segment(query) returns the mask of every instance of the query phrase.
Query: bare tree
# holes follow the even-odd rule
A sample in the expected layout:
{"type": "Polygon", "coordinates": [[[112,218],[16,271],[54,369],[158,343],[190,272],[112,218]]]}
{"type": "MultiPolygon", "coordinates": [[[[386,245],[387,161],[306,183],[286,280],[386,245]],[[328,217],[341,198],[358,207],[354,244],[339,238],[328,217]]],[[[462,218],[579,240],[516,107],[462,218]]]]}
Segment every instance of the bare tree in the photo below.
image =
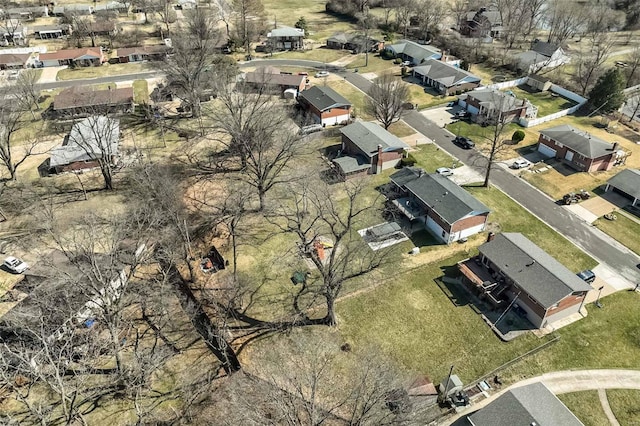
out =
{"type": "Polygon", "coordinates": [[[38,73],[33,70],[23,70],[19,75],[15,83],[14,89],[15,99],[19,102],[21,110],[30,112],[34,121],[36,117],[34,110],[38,111],[40,108],[38,101],[40,95],[40,91],[36,85],[39,79],[38,73]]]}
{"type": "Polygon", "coordinates": [[[629,117],[628,122],[631,123],[634,119],[638,117],[638,113],[640,112],[640,93],[636,91],[636,93],[629,95],[623,107],[629,112],[629,117]]]}
{"type": "Polygon", "coordinates": [[[409,90],[407,85],[400,79],[389,73],[385,73],[375,79],[367,94],[369,96],[366,100],[365,109],[381,122],[384,128],[388,129],[391,124],[400,120],[405,112],[404,105],[409,99],[409,90]]]}
{"type": "Polygon", "coordinates": [[[152,7],[156,14],[158,14],[165,26],[166,31],[166,35],[162,34],[163,38],[171,34],[170,24],[174,23],[176,21],[177,17],[176,11],[174,10],[172,2],[168,0],[152,0],[152,7]]]}
{"type": "Polygon", "coordinates": [[[580,89],[581,95],[585,95],[591,89],[602,72],[603,67],[614,44],[615,40],[606,33],[597,33],[593,42],[593,47],[591,52],[582,55],[577,59],[575,69],[575,81],[578,85],[580,89]]]}
{"type": "Polygon", "coordinates": [[[627,62],[628,66],[626,73],[627,79],[626,86],[629,87],[633,86],[638,83],[638,79],[636,74],[640,67],[640,48],[636,47],[625,58],[627,62]]]}
{"type": "Polygon", "coordinates": [[[233,4],[228,0],[214,0],[212,8],[213,6],[216,10],[216,13],[219,21],[223,22],[225,26],[227,40],[231,38],[231,31],[230,26],[232,22],[233,12],[233,4]]]}
{"type": "Polygon", "coordinates": [[[9,180],[15,180],[17,168],[30,156],[35,153],[42,140],[36,134],[26,134],[22,136],[22,140],[18,139],[21,131],[26,127],[26,122],[24,118],[25,112],[20,108],[25,106],[21,100],[15,101],[12,99],[18,99],[22,94],[4,90],[0,95],[3,99],[0,105],[0,161],[9,174],[9,180]],[[21,153],[17,152],[22,149],[21,153]]]}
{"type": "Polygon", "coordinates": [[[520,36],[521,38],[524,27],[525,29],[530,21],[529,10],[526,6],[528,2],[527,0],[497,0],[496,5],[500,14],[504,29],[501,33],[501,38],[504,40],[507,50],[511,49],[520,36]]]}
{"type": "Polygon", "coordinates": [[[408,29],[410,24],[410,20],[411,16],[414,11],[414,4],[412,0],[398,0],[396,4],[394,9],[395,13],[396,24],[401,31],[403,35],[403,37],[407,37],[408,29]]]}
{"type": "Polygon", "coordinates": [[[547,0],[531,0],[524,2],[525,13],[528,19],[524,30],[522,34],[525,39],[526,39],[537,29],[539,24],[544,18],[545,9],[547,4],[547,0]]]}
{"type": "Polygon", "coordinates": [[[237,20],[235,25],[239,44],[245,48],[246,54],[250,54],[250,45],[259,32],[260,21],[264,12],[264,6],[261,0],[233,0],[233,9],[236,15],[237,20]]]}
{"type": "Polygon", "coordinates": [[[585,12],[583,7],[578,3],[572,0],[549,0],[547,11],[547,24],[549,27],[548,42],[560,45],[579,32],[584,25],[585,21],[585,12]]]}
{"type": "Polygon", "coordinates": [[[438,27],[444,19],[446,15],[446,8],[445,3],[440,0],[420,0],[414,4],[414,16],[418,19],[420,32],[422,35],[423,40],[430,40],[431,36],[437,32],[438,27]]]}

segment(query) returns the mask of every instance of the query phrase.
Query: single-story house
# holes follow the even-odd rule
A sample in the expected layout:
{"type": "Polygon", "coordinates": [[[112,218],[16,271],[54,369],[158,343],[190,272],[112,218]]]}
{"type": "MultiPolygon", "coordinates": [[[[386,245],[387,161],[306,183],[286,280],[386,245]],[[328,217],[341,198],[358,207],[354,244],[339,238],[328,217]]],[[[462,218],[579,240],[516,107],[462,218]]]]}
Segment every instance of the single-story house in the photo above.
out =
{"type": "Polygon", "coordinates": [[[513,60],[516,68],[527,72],[531,74],[534,74],[546,68],[555,68],[567,63],[571,60],[560,46],[550,43],[537,40],[532,43],[530,50],[514,55],[513,60]]]}
{"type": "Polygon", "coordinates": [[[82,115],[92,115],[100,113],[115,112],[132,112],[134,107],[134,92],[132,87],[100,90],[94,90],[90,87],[84,86],[76,86],[64,90],[55,96],[51,108],[53,114],[57,117],[66,117],[82,115]]]}
{"type": "Polygon", "coordinates": [[[197,8],[197,4],[196,0],[178,0],[175,6],[177,8],[182,10],[193,9],[197,8]]]}
{"type": "Polygon", "coordinates": [[[116,22],[109,20],[99,20],[92,22],[88,23],[87,28],[88,32],[98,36],[114,36],[118,34],[119,28],[116,22]]]}
{"type": "Polygon", "coordinates": [[[633,206],[640,204],[640,170],[636,169],[626,169],[621,171],[611,178],[608,181],[605,187],[605,191],[614,190],[612,191],[618,193],[631,200],[633,206]]]}
{"type": "Polygon", "coordinates": [[[393,174],[390,178],[400,196],[393,200],[393,204],[410,220],[422,223],[437,239],[446,244],[463,239],[476,234],[484,230],[490,210],[481,202],[464,189],[448,178],[439,174],[428,174],[418,168],[404,168],[393,174]]]}
{"type": "Polygon", "coordinates": [[[47,5],[41,6],[24,7],[16,8],[9,8],[5,10],[0,10],[0,16],[2,16],[2,19],[18,19],[22,21],[31,21],[37,18],[49,16],[49,11],[47,5]]]}
{"type": "Polygon", "coordinates": [[[118,57],[119,63],[137,62],[151,60],[163,60],[167,55],[170,49],[167,45],[148,45],[146,46],[130,47],[122,48],[118,48],[115,55],[118,57]]]}
{"type": "Polygon", "coordinates": [[[341,177],[345,179],[364,174],[378,174],[387,169],[395,167],[401,160],[409,146],[397,137],[375,123],[369,122],[357,122],[341,128],[342,139],[341,156],[333,160],[341,177]]]}
{"type": "Polygon", "coordinates": [[[41,39],[55,39],[60,38],[64,36],[72,34],[72,29],[71,25],[67,24],[59,24],[57,25],[44,25],[31,27],[31,30],[36,38],[41,39]]]}
{"type": "Polygon", "coordinates": [[[293,50],[302,49],[304,46],[304,41],[305,31],[302,29],[290,27],[279,27],[271,30],[267,35],[267,43],[271,50],[293,50]]]}
{"type": "Polygon", "coordinates": [[[41,53],[39,59],[43,67],[54,66],[60,66],[67,65],[84,67],[91,66],[100,66],[105,60],[104,55],[100,47],[93,48],[65,49],[49,53],[41,53]]]}
{"type": "Polygon", "coordinates": [[[106,12],[115,12],[121,14],[127,14],[130,6],[129,3],[124,3],[116,1],[110,1],[105,4],[96,5],[94,9],[95,13],[106,12]]]}
{"type": "Polygon", "coordinates": [[[119,121],[103,116],[90,116],[73,125],[65,144],[60,147],[51,150],[49,163],[50,173],[57,173],[94,168],[98,167],[101,159],[107,156],[111,163],[115,164],[118,157],[118,149],[120,136],[119,121]]]}
{"type": "Polygon", "coordinates": [[[545,156],[558,159],[578,171],[588,172],[609,170],[625,155],[624,151],[618,149],[618,144],[605,141],[584,131],[575,128],[569,125],[561,125],[541,130],[537,150],[545,156]]]}
{"type": "Polygon", "coordinates": [[[484,7],[476,11],[470,11],[467,14],[459,24],[461,34],[476,38],[484,38],[489,37],[494,38],[498,38],[503,30],[503,26],[501,13],[497,10],[488,10],[484,7]]]}
{"type": "Polygon", "coordinates": [[[529,322],[538,328],[543,328],[550,324],[574,314],[579,313],[587,294],[592,287],[523,235],[519,233],[502,233],[494,236],[491,232],[487,241],[479,247],[478,258],[460,262],[459,269],[468,284],[495,306],[517,305],[523,309],[529,322]]]}
{"type": "Polygon", "coordinates": [[[404,61],[408,61],[415,65],[419,65],[428,60],[429,59],[439,59],[443,56],[436,48],[426,45],[421,45],[415,42],[407,40],[400,40],[400,41],[384,48],[396,57],[400,58],[404,61]]]}
{"type": "Polygon", "coordinates": [[[367,51],[372,52],[376,52],[380,50],[384,47],[384,42],[368,37],[367,37],[365,42],[365,36],[361,34],[350,34],[342,32],[333,35],[327,39],[327,47],[333,49],[344,49],[359,52],[363,52],[367,51]]]}
{"type": "Polygon", "coordinates": [[[422,84],[433,87],[440,93],[448,96],[449,94],[465,92],[480,86],[481,78],[474,75],[456,66],[434,59],[428,59],[419,66],[413,68],[413,76],[421,80],[422,84]]]}
{"type": "Polygon", "coordinates": [[[301,107],[313,118],[314,122],[322,124],[323,126],[330,125],[334,125],[349,121],[351,112],[352,104],[342,96],[328,86],[314,86],[301,92],[297,99],[301,107]]]}
{"type": "Polygon", "coordinates": [[[94,6],[87,4],[69,4],[62,6],[54,6],[52,11],[54,16],[61,17],[67,15],[86,16],[94,13],[94,6]]]}
{"type": "Polygon", "coordinates": [[[542,426],[585,426],[541,381],[509,390],[482,408],[467,417],[468,425],[473,426],[514,426],[518,425],[527,426],[537,425],[542,426]]]}
{"type": "Polygon", "coordinates": [[[295,89],[298,94],[305,89],[306,80],[306,76],[296,74],[282,73],[277,68],[269,67],[259,67],[254,71],[245,73],[243,79],[247,86],[252,89],[258,89],[262,90],[266,87],[275,88],[282,94],[286,89],[295,89]]]}
{"type": "Polygon", "coordinates": [[[20,54],[0,54],[0,70],[13,69],[17,69],[30,68],[35,67],[38,58],[37,54],[30,53],[20,54]]]}
{"type": "Polygon", "coordinates": [[[27,44],[27,27],[21,25],[19,21],[11,19],[13,20],[7,20],[0,24],[0,45],[5,46],[23,46],[27,44]]]}
{"type": "Polygon", "coordinates": [[[525,117],[534,119],[537,115],[537,108],[526,99],[519,99],[511,94],[493,89],[481,89],[479,90],[474,90],[458,96],[458,102],[467,112],[471,113],[477,123],[490,122],[498,118],[507,122],[513,122],[525,117]]]}

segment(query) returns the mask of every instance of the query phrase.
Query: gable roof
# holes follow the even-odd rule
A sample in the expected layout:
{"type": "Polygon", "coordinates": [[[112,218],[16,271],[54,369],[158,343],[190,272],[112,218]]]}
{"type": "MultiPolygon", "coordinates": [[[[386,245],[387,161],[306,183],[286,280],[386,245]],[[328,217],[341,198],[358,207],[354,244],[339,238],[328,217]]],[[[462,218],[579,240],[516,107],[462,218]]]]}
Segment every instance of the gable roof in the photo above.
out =
{"type": "Polygon", "coordinates": [[[404,54],[413,58],[417,64],[421,62],[421,61],[432,58],[437,59],[441,57],[441,53],[436,49],[427,45],[421,45],[415,42],[407,40],[401,40],[398,42],[384,48],[392,51],[396,54],[404,54]]]}
{"type": "Polygon", "coordinates": [[[99,90],[94,90],[90,87],[84,86],[76,86],[64,90],[54,97],[53,110],[61,110],[73,108],[114,105],[133,102],[134,92],[133,87],[99,90]]]}
{"type": "Polygon", "coordinates": [[[333,159],[333,163],[340,167],[341,171],[346,174],[362,170],[369,169],[371,166],[370,160],[366,158],[362,155],[346,155],[333,159]]]}
{"type": "Polygon", "coordinates": [[[537,40],[532,45],[531,50],[548,57],[551,57],[559,48],[559,46],[555,44],[541,41],[537,40]]]}
{"type": "Polygon", "coordinates": [[[351,106],[351,103],[331,88],[326,86],[314,86],[299,93],[299,98],[303,99],[321,112],[332,108],[344,106],[351,106]]]}
{"type": "Polygon", "coordinates": [[[397,186],[401,188],[405,186],[409,182],[414,180],[426,173],[423,169],[416,167],[404,167],[398,171],[394,173],[390,176],[390,180],[397,186]]]}
{"type": "Polygon", "coordinates": [[[5,65],[14,65],[18,64],[23,66],[30,58],[32,54],[4,54],[0,53],[0,64],[5,65]]]}
{"type": "Polygon", "coordinates": [[[278,28],[272,29],[267,35],[268,38],[275,37],[303,37],[305,34],[304,30],[296,28],[283,26],[278,28]]]}
{"type": "Polygon", "coordinates": [[[440,83],[446,87],[450,87],[456,85],[462,80],[466,79],[466,82],[480,82],[481,78],[459,68],[436,59],[429,59],[421,65],[414,68],[414,72],[418,73],[440,83]]]}
{"type": "Polygon", "coordinates": [[[347,33],[341,32],[342,33],[338,33],[334,34],[327,39],[328,43],[329,41],[333,42],[345,44],[349,42],[351,38],[347,33]]]}
{"type": "Polygon", "coordinates": [[[493,240],[485,243],[479,247],[479,251],[493,262],[501,271],[546,309],[551,307],[565,297],[574,292],[588,291],[592,289],[590,285],[585,282],[555,259],[523,235],[519,233],[502,233],[495,236],[493,240]]]}
{"type": "Polygon", "coordinates": [[[397,137],[375,123],[367,122],[357,122],[341,128],[340,132],[355,144],[360,150],[371,158],[377,153],[379,144],[383,151],[394,150],[400,148],[408,150],[409,146],[397,137]]]}
{"type": "Polygon", "coordinates": [[[489,23],[493,26],[499,26],[503,24],[501,17],[500,12],[496,10],[480,10],[476,11],[471,11],[467,13],[467,21],[470,22],[480,23],[480,21],[475,19],[480,19],[481,17],[485,17],[489,23]]]}
{"type": "Polygon", "coordinates": [[[117,155],[120,134],[119,125],[119,121],[103,116],[91,116],[73,125],[66,145],[52,149],[50,153],[50,167],[62,166],[76,162],[94,160],[101,157],[105,153],[108,155],[117,155]]]}
{"type": "Polygon", "coordinates": [[[540,131],[541,134],[558,142],[576,152],[588,158],[593,159],[613,154],[612,144],[586,132],[575,128],[569,125],[562,125],[545,129],[540,131]]]}
{"type": "Polygon", "coordinates": [[[116,52],[116,56],[121,57],[129,56],[134,54],[143,55],[150,55],[155,54],[166,53],[171,49],[166,45],[146,45],[144,46],[118,48],[116,52]]]}
{"type": "Polygon", "coordinates": [[[247,72],[244,77],[246,82],[250,83],[285,86],[300,86],[304,81],[306,77],[301,75],[291,74],[282,74],[278,72],[269,72],[270,70],[265,68],[261,69],[259,68],[252,72],[247,72]]]}
{"type": "Polygon", "coordinates": [[[501,106],[501,111],[505,112],[529,106],[531,104],[525,99],[519,99],[507,93],[493,89],[483,89],[481,90],[474,90],[463,95],[459,98],[465,99],[471,97],[477,100],[482,105],[489,109],[494,110],[501,106]]]}
{"type": "Polygon", "coordinates": [[[541,381],[532,384],[511,389],[478,411],[467,417],[472,426],[528,426],[532,425],[547,426],[585,426],[541,381]]]}
{"type": "Polygon", "coordinates": [[[612,186],[640,200],[640,170],[636,169],[626,169],[621,171],[611,178],[607,183],[612,186]]]}
{"type": "Polygon", "coordinates": [[[101,58],[102,56],[101,48],[97,47],[95,48],[64,49],[55,52],[45,53],[40,54],[40,61],[52,60],[71,59],[75,59],[79,58],[83,56],[92,56],[96,58],[101,58]]]}
{"type": "Polygon", "coordinates": [[[437,213],[443,219],[449,224],[452,224],[473,212],[478,213],[488,213],[490,209],[461,187],[446,177],[438,174],[425,174],[404,184],[408,191],[412,193],[437,213]]]}

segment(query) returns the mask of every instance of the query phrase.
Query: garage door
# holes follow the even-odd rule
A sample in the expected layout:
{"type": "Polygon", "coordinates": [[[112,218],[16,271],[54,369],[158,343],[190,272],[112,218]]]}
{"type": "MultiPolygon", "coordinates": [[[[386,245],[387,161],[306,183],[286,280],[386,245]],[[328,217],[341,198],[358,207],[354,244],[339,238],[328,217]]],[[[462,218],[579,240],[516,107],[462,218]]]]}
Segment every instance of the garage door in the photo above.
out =
{"type": "Polygon", "coordinates": [[[556,150],[555,150],[551,148],[546,145],[540,143],[538,146],[538,150],[541,154],[546,156],[549,157],[555,157],[556,155],[556,150]]]}

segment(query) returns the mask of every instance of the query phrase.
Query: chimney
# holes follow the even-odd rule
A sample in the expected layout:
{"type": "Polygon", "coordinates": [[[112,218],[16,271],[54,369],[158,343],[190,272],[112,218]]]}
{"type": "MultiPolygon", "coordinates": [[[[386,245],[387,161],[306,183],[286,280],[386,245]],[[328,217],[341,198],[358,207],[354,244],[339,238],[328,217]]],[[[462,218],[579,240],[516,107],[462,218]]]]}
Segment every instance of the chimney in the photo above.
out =
{"type": "Polygon", "coordinates": [[[495,233],[493,232],[489,232],[487,236],[487,241],[485,242],[490,242],[494,240],[495,236],[495,233]]]}
{"type": "Polygon", "coordinates": [[[382,156],[382,145],[380,144],[378,144],[377,149],[377,161],[376,174],[380,173],[382,170],[383,161],[382,156]]]}
{"type": "Polygon", "coordinates": [[[614,142],[612,146],[611,151],[617,151],[619,145],[618,142],[614,142]]]}

